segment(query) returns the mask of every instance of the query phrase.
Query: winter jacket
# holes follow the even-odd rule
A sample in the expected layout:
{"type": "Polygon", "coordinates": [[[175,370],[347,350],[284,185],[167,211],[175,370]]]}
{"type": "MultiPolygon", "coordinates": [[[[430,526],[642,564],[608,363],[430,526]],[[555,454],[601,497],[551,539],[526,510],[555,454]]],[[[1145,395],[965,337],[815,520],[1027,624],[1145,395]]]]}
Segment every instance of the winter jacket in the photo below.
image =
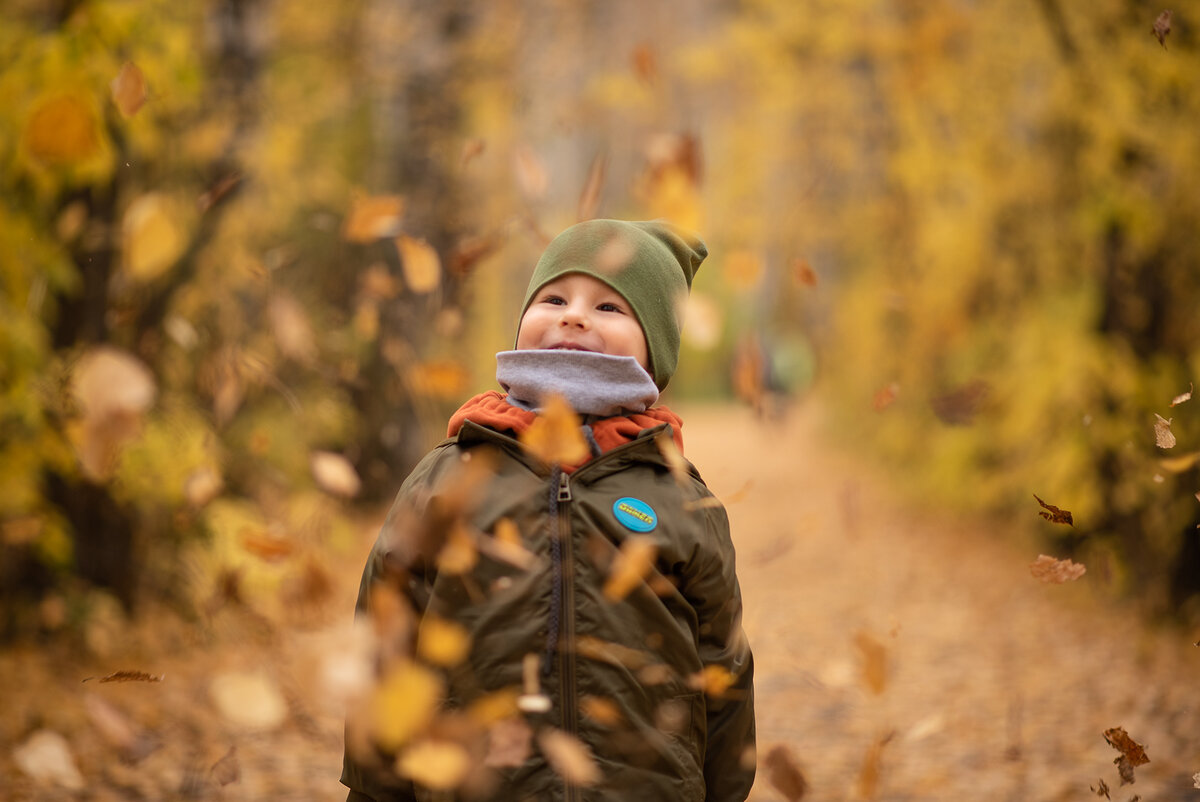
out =
{"type": "MultiPolygon", "coordinates": [[[[690,463],[674,474],[655,438],[679,434],[667,423],[637,433],[568,473],[536,460],[511,436],[467,420],[420,462],[402,486],[364,571],[359,599],[360,612],[368,606],[372,584],[397,578],[418,613],[459,623],[472,637],[466,665],[448,673],[448,708],[463,708],[487,693],[526,685],[523,667],[528,655],[538,655],[540,692],[549,698],[549,711],[523,713],[534,733],[560,730],[575,736],[589,749],[600,776],[594,784],[572,785],[552,768],[537,739],[520,767],[502,769],[494,800],[744,800],[753,781],[755,737],[751,653],[741,627],[741,599],[726,514],[690,463]],[[604,595],[620,546],[634,536],[649,537],[658,549],[650,574],[619,601],[604,595]],[[460,513],[480,538],[477,560],[466,575],[437,570],[438,529],[460,513]],[[520,566],[484,546],[508,520],[514,523],[532,560],[520,566]],[[463,501],[461,490],[463,460],[488,459],[492,476],[463,501]]],[[[389,785],[347,756],[342,781],[352,789],[350,799],[437,799],[420,787],[389,785]]]]}

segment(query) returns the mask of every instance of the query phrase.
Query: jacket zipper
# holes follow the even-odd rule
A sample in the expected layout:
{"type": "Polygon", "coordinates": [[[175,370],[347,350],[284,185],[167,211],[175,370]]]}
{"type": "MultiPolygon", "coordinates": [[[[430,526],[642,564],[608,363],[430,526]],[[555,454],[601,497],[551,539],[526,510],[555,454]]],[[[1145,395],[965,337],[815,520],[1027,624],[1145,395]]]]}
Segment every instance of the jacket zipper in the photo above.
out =
{"type": "MultiPolygon", "coordinates": [[[[573,540],[569,525],[569,512],[566,506],[572,499],[568,475],[564,471],[559,477],[557,497],[563,568],[562,617],[563,637],[559,642],[561,718],[564,731],[574,736],[578,731],[575,666],[575,620],[574,597],[573,540]]],[[[576,800],[580,798],[578,788],[564,780],[565,800],[576,800]]]]}

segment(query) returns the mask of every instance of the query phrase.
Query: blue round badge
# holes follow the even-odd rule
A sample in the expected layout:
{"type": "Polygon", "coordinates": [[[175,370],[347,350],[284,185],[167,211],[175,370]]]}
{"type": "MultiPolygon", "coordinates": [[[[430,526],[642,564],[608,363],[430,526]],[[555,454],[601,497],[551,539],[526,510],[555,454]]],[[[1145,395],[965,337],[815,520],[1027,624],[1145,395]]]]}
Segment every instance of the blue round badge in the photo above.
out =
{"type": "Polygon", "coordinates": [[[613,506],[613,512],[618,522],[630,530],[641,533],[653,531],[657,524],[657,516],[655,512],[646,502],[630,497],[624,497],[617,500],[613,506]]]}

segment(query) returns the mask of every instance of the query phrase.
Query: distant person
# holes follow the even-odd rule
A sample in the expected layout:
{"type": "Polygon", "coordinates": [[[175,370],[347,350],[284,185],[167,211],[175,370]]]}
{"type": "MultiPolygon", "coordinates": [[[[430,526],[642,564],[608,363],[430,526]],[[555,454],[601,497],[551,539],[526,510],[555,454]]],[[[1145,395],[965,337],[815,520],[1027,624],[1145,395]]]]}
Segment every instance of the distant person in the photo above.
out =
{"type": "Polygon", "coordinates": [[[532,273],[513,350],[497,353],[497,380],[506,393],[491,391],[472,398],[451,417],[446,438],[425,457],[404,482],[366,564],[356,609],[401,643],[382,641],[378,667],[382,691],[349,716],[343,777],[351,801],[432,799],[733,801],[747,798],[755,773],[752,656],[741,625],[742,605],[726,511],[682,457],[681,419],[666,408],[653,406],[675,372],[680,344],[681,308],[707,248],[696,237],[664,222],[593,220],[570,227],[551,242],[532,273]],[[574,464],[546,464],[517,440],[537,422],[554,419],[552,396],[562,396],[581,417],[586,453],[574,464]],[[470,636],[464,657],[429,659],[450,632],[470,636]],[[432,685],[439,696],[435,714],[416,690],[432,685]],[[405,606],[415,615],[406,629],[405,606]]]}

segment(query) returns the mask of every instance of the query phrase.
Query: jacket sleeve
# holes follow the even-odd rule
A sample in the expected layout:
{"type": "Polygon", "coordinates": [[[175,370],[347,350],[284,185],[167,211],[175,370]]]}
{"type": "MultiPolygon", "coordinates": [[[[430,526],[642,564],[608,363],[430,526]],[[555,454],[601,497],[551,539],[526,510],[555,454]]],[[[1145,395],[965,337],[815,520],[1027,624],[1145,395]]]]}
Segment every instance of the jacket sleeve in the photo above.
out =
{"type": "Polygon", "coordinates": [[[725,693],[706,695],[707,738],[704,762],[704,774],[707,791],[706,799],[712,802],[739,802],[749,795],[755,774],[755,730],[752,653],[742,627],[742,599],[735,569],[735,556],[726,512],[722,506],[705,509],[706,543],[697,560],[697,571],[689,581],[687,594],[697,610],[700,630],[700,658],[705,667],[718,666],[728,671],[733,680],[725,693]]]}

